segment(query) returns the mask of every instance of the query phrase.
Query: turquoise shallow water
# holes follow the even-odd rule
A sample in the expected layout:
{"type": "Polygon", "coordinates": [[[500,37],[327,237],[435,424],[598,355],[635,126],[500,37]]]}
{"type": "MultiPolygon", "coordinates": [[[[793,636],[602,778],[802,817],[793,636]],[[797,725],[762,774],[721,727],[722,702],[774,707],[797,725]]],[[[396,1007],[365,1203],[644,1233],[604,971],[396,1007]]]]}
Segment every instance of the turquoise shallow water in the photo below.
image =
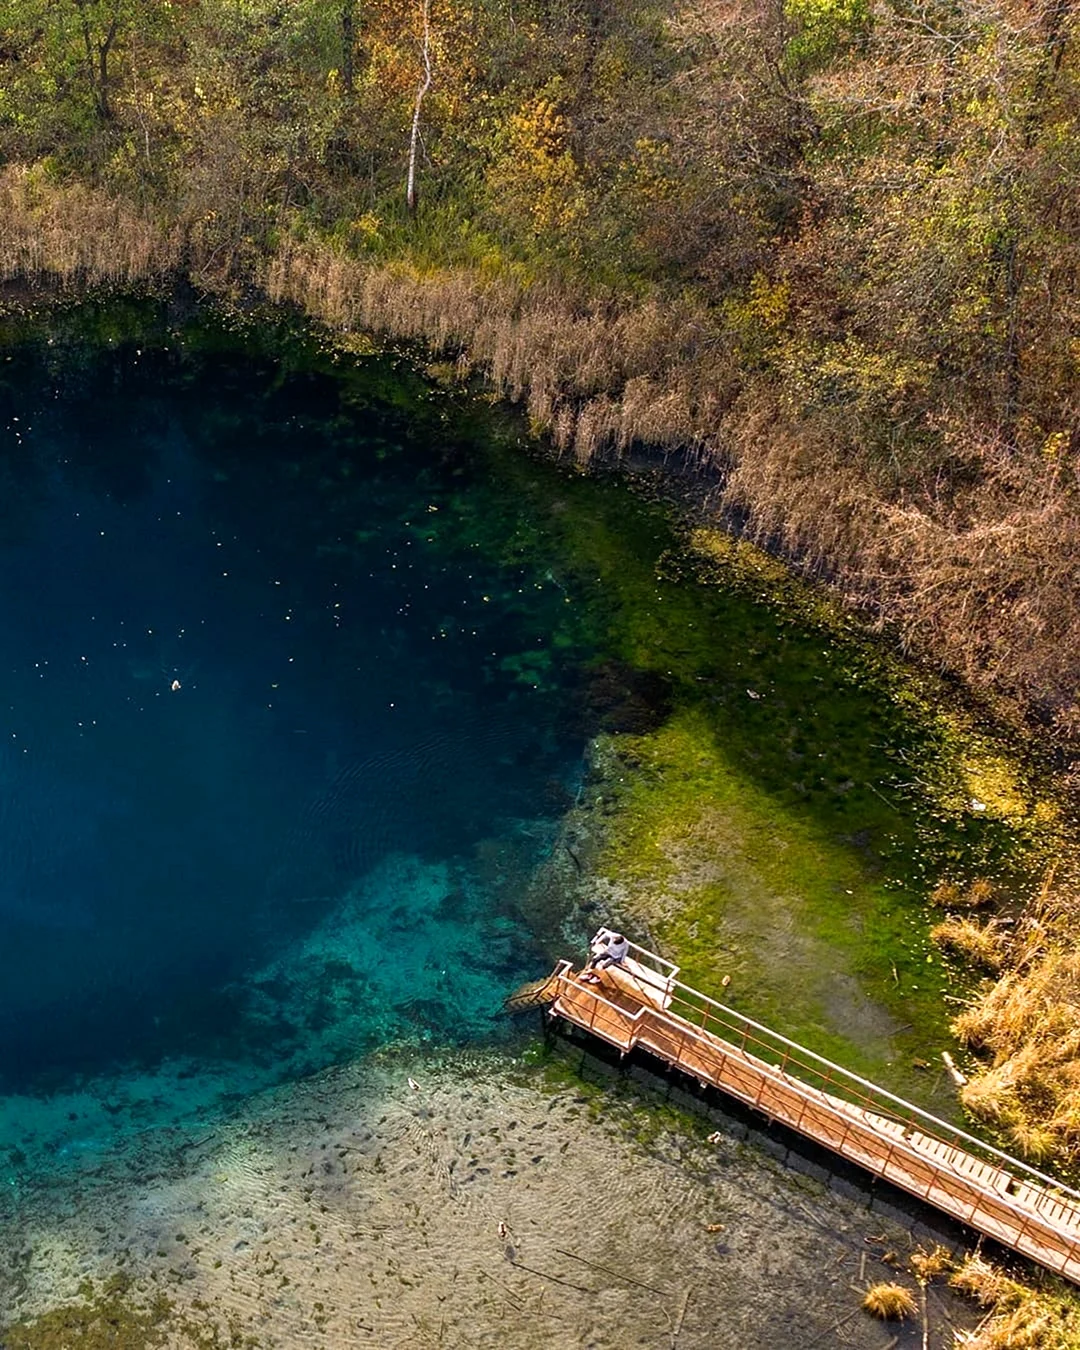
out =
{"type": "Polygon", "coordinates": [[[260,356],[251,340],[208,325],[100,346],[47,338],[10,348],[0,369],[0,563],[0,1091],[54,1091],[119,1067],[172,1060],[297,1069],[395,1039],[471,1039],[505,1032],[500,999],[546,959],[519,908],[521,889],[579,781],[584,727],[546,649],[547,612],[565,600],[555,581],[497,554],[490,542],[516,530],[517,506],[483,480],[472,429],[428,386],[384,360],[338,372],[311,348],[292,343],[260,356]],[[486,509],[485,541],[451,525],[463,495],[486,509]]]}

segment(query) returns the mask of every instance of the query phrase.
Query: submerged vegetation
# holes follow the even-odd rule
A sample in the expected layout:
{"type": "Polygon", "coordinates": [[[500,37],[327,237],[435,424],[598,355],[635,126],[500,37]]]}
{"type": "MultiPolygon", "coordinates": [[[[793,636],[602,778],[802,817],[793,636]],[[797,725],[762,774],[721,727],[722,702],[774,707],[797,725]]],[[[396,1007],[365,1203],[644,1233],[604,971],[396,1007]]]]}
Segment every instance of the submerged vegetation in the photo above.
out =
{"type": "MultiPolygon", "coordinates": [[[[98,1289],[88,1281],[83,1284],[78,1301],[63,1304],[40,1315],[4,1328],[4,1343],[8,1350],[99,1350],[149,1350],[164,1343],[173,1311],[170,1301],[162,1293],[132,1298],[131,1279],[120,1272],[98,1289]]],[[[210,1347],[211,1341],[200,1340],[196,1342],[210,1347]]]]}

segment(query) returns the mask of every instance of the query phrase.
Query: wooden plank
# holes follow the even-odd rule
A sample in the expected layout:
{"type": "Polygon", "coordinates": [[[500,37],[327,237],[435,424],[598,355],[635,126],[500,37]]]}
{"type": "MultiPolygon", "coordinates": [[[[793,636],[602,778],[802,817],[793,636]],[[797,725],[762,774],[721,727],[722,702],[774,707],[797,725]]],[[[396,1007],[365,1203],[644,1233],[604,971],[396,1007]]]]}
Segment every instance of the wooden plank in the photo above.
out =
{"type": "Polygon", "coordinates": [[[796,1079],[717,1034],[634,998],[624,986],[581,984],[569,970],[560,979],[560,992],[552,1011],[625,1051],[639,1045],[700,1081],[712,1085],[1006,1245],[1080,1284],[1080,1208],[1036,1183],[1021,1179],[945,1140],[796,1079]]]}

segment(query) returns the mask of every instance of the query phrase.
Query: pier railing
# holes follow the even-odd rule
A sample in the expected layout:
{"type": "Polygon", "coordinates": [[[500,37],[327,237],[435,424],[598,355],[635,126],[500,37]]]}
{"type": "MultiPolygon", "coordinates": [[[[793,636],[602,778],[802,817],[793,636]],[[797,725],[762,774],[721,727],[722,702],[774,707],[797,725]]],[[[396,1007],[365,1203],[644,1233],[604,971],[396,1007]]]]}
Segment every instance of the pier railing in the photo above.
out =
{"type": "MultiPolygon", "coordinates": [[[[1032,1188],[1028,1203],[1080,1226],[1080,1192],[983,1140],[888,1091],[678,980],[679,967],[638,945],[630,944],[632,959],[654,977],[652,983],[664,991],[665,1008],[643,1004],[632,1012],[605,997],[601,986],[589,986],[593,1002],[588,1029],[609,1040],[619,1040],[609,1032],[615,1025],[626,1027],[627,1049],[639,1039],[634,1026],[661,1024],[667,1033],[670,1062],[693,1073],[703,1054],[713,1049],[712,1036],[724,1041],[726,1049],[752,1056],[798,1084],[823,1091],[857,1109],[896,1123],[902,1137],[917,1132],[955,1150],[958,1159],[965,1155],[983,1162],[1032,1188]]],[[[556,973],[562,983],[573,984],[572,966],[562,961],[556,973]]]]}

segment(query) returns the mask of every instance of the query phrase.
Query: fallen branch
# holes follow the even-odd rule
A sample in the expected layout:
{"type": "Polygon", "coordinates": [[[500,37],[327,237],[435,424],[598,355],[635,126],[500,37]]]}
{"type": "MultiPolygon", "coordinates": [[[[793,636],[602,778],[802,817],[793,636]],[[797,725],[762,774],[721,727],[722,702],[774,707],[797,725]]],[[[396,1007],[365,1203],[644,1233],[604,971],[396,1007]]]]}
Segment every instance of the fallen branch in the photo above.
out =
{"type": "Polygon", "coordinates": [[[623,1282],[646,1290],[662,1297],[668,1297],[668,1291],[663,1291],[595,1262],[589,1260],[577,1254],[561,1248],[554,1248],[555,1251],[590,1267],[603,1272],[623,1282]]]}
{"type": "Polygon", "coordinates": [[[583,1293],[594,1294],[594,1290],[588,1287],[580,1286],[556,1276],[538,1270],[515,1260],[510,1262],[513,1267],[527,1272],[583,1293]]]}
{"type": "Polygon", "coordinates": [[[680,1310],[671,1334],[671,1350],[677,1350],[677,1342],[685,1317],[692,1291],[691,1288],[687,1288],[684,1294],[680,1310]]]}

